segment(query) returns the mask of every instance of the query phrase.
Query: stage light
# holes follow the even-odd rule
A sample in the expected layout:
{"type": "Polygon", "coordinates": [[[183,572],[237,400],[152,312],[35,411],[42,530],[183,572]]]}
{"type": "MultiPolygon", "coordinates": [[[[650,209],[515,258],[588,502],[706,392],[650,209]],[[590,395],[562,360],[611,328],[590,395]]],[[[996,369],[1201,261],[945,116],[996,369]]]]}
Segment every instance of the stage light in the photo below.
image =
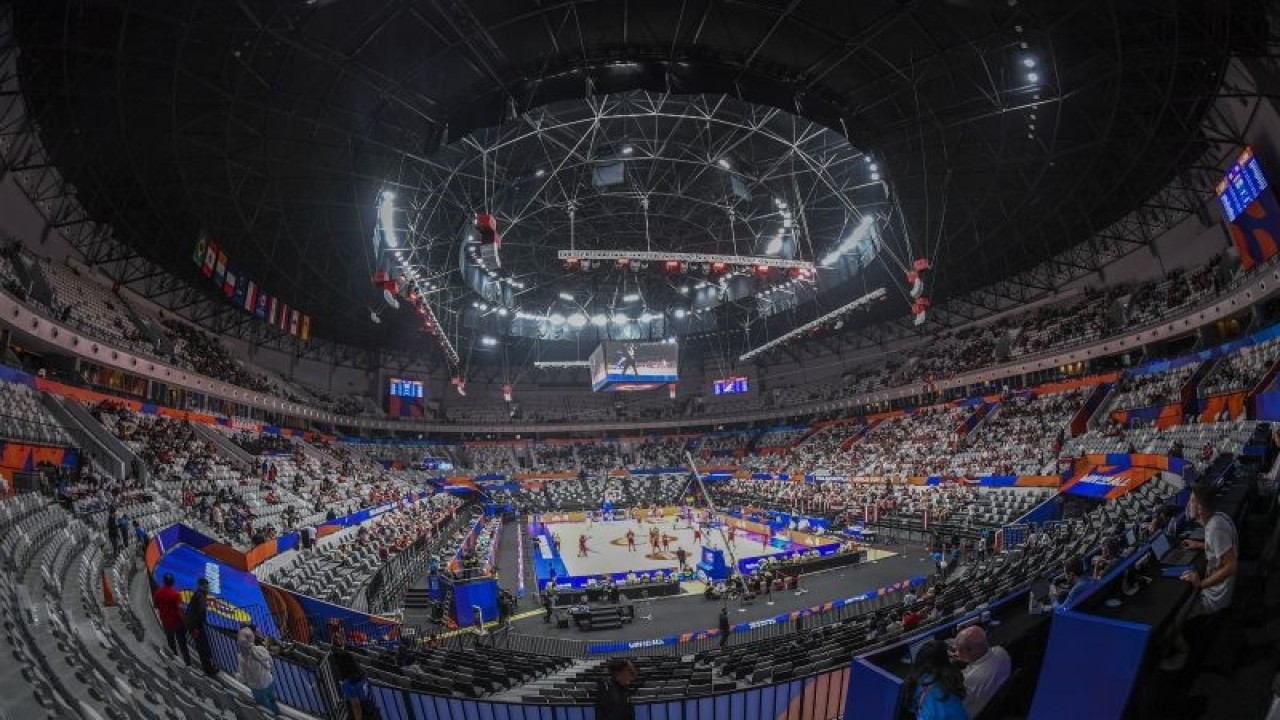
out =
{"type": "Polygon", "coordinates": [[[477,301],[473,301],[472,303],[472,307],[478,309],[479,307],[479,302],[477,301]]]}
{"type": "Polygon", "coordinates": [[[615,314],[612,318],[612,322],[616,325],[622,325],[626,324],[629,320],[625,315],[619,314],[615,314]]]}
{"type": "Polygon", "coordinates": [[[873,172],[877,172],[878,170],[878,164],[873,162],[871,163],[870,163],[868,167],[869,171],[873,172]]]}
{"type": "MultiPolygon", "coordinates": [[[[782,237],[780,232],[771,238],[765,249],[766,254],[775,254],[781,251],[782,247],[782,237]]],[[[789,227],[790,220],[784,220],[784,227],[789,227]]]]}
{"type": "Polygon", "coordinates": [[[568,302],[574,302],[574,297],[572,294],[565,292],[561,292],[557,295],[560,299],[568,302]]]}
{"type": "Polygon", "coordinates": [[[536,178],[540,178],[546,175],[546,171],[540,168],[535,171],[534,175],[536,178]]]}
{"type": "Polygon", "coordinates": [[[634,302],[639,301],[641,296],[637,293],[628,293],[622,297],[624,302],[634,302]]]}
{"type": "Polygon", "coordinates": [[[871,173],[870,177],[872,181],[876,181],[880,180],[880,174],[878,173],[871,173]]]}
{"type": "Polygon", "coordinates": [[[720,158],[717,162],[719,166],[725,169],[730,169],[730,163],[728,159],[724,158],[720,158]]]}
{"type": "Polygon", "coordinates": [[[679,292],[683,295],[688,295],[690,292],[690,288],[687,286],[682,286],[679,288],[679,292]]]}
{"type": "Polygon", "coordinates": [[[1036,61],[1032,57],[1028,57],[1023,59],[1023,65],[1027,68],[1034,68],[1036,65],[1036,61]]]}
{"type": "Polygon", "coordinates": [[[505,317],[508,316],[509,312],[506,307],[500,307],[497,312],[498,312],[499,316],[505,317]]]}
{"type": "Polygon", "coordinates": [[[561,314],[555,313],[550,315],[548,319],[552,325],[562,325],[566,322],[566,318],[561,314]]]}
{"type": "Polygon", "coordinates": [[[677,319],[683,319],[687,316],[687,311],[682,308],[677,308],[674,312],[674,317],[677,319]]]}
{"type": "Polygon", "coordinates": [[[634,148],[630,145],[626,145],[622,147],[621,152],[624,155],[630,155],[634,153],[634,148]]]}
{"type": "Polygon", "coordinates": [[[385,201],[391,201],[395,199],[395,193],[389,190],[384,190],[381,194],[382,199],[385,201]]]}
{"type": "Polygon", "coordinates": [[[496,338],[489,336],[483,336],[481,340],[482,345],[490,347],[496,346],[498,342],[496,338]]]}
{"type": "Polygon", "coordinates": [[[1028,82],[1033,83],[1038,82],[1039,78],[1038,73],[1031,72],[1027,74],[1027,78],[1028,82]]]}
{"type": "Polygon", "coordinates": [[[591,324],[597,327],[602,327],[606,325],[609,319],[603,314],[596,314],[591,317],[591,324]]]}
{"type": "Polygon", "coordinates": [[[575,329],[579,329],[587,325],[588,319],[584,313],[575,313],[568,318],[568,324],[575,329]]]}
{"type": "Polygon", "coordinates": [[[656,317],[650,313],[646,310],[647,311],[642,312],[638,319],[639,322],[646,323],[652,321],[656,317]]]}

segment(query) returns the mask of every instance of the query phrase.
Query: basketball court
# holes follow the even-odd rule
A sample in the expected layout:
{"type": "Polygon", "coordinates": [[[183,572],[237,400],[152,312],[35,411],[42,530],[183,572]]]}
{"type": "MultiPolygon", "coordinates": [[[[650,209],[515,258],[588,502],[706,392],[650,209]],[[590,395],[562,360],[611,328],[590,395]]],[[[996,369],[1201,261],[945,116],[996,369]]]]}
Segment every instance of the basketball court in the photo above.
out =
{"type": "MultiPolygon", "coordinates": [[[[688,564],[692,569],[699,561],[702,545],[723,549],[725,544],[718,529],[703,530],[701,542],[695,540],[695,530],[667,515],[660,520],[645,520],[639,523],[634,520],[547,522],[547,531],[559,536],[560,546],[558,576],[588,576],[633,571],[637,574],[677,568],[677,549],[683,547],[688,553],[688,564]],[[667,542],[667,550],[654,551],[650,543],[650,531],[656,527],[667,542]],[[579,557],[579,537],[587,536],[587,556],[579,557]],[[635,551],[628,550],[627,535],[629,530],[635,533],[635,551]]],[[[733,553],[739,560],[777,555],[800,547],[775,537],[774,546],[765,546],[763,536],[737,530],[733,553]]],[[[539,546],[544,560],[551,560],[550,551],[545,541],[539,546]]]]}

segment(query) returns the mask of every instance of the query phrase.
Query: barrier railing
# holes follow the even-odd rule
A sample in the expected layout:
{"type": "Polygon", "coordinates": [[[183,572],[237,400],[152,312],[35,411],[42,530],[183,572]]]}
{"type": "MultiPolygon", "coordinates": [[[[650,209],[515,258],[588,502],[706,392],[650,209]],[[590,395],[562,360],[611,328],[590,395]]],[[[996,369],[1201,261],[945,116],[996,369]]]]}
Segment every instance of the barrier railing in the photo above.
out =
{"type": "MultiPolygon", "coordinates": [[[[843,717],[848,690],[849,668],[846,666],[811,676],[748,689],[647,702],[638,697],[634,707],[636,720],[656,720],[660,718],[734,718],[738,720],[771,720],[782,717],[792,720],[829,720],[843,717]]],[[[537,701],[511,702],[437,696],[386,685],[375,681],[372,685],[374,698],[384,720],[418,720],[425,718],[444,720],[473,720],[477,718],[503,718],[507,720],[588,720],[595,715],[588,700],[528,693],[537,701]]],[[[587,695],[592,688],[584,688],[587,695]]]]}

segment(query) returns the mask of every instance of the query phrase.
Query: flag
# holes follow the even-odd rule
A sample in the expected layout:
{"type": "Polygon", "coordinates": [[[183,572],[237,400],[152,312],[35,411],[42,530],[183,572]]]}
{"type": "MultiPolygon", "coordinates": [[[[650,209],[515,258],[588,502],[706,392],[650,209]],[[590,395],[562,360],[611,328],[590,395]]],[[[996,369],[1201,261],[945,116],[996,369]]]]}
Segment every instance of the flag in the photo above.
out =
{"type": "Polygon", "coordinates": [[[246,290],[242,306],[246,312],[253,313],[256,307],[258,295],[258,291],[256,283],[251,280],[246,280],[246,290]]]}
{"type": "Polygon", "coordinates": [[[238,264],[228,264],[223,281],[223,292],[229,298],[233,297],[236,287],[236,281],[239,274],[239,268],[238,264]]]}
{"type": "Polygon", "coordinates": [[[202,266],[205,260],[208,242],[205,237],[201,236],[197,241],[194,248],[192,256],[193,263],[198,266],[202,266]]]}
{"type": "Polygon", "coordinates": [[[277,326],[283,331],[287,331],[288,327],[288,322],[290,315],[290,309],[286,303],[281,302],[277,326]]]}
{"type": "Polygon", "coordinates": [[[218,250],[216,242],[210,241],[207,246],[203,262],[202,272],[207,277],[212,277],[217,260],[218,250]]]}
{"type": "Polygon", "coordinates": [[[267,315],[268,304],[271,299],[265,293],[259,292],[256,299],[255,314],[259,319],[265,319],[267,315]]]}
{"type": "Polygon", "coordinates": [[[275,297],[271,297],[268,305],[268,309],[266,318],[268,323],[274,325],[277,320],[279,308],[279,300],[275,297]]]}
{"type": "Polygon", "coordinates": [[[294,309],[291,312],[290,324],[289,331],[292,335],[297,336],[299,332],[299,328],[300,314],[298,310],[294,309]]]}
{"type": "Polygon", "coordinates": [[[301,340],[305,341],[309,340],[310,332],[310,317],[307,315],[302,315],[300,323],[300,327],[298,335],[301,340]]]}
{"type": "Polygon", "coordinates": [[[245,295],[247,294],[249,281],[247,277],[240,273],[238,268],[233,301],[236,305],[242,307],[245,303],[245,295]]]}
{"type": "Polygon", "coordinates": [[[227,256],[225,252],[219,251],[217,258],[214,275],[215,284],[221,284],[227,268],[227,256]]]}

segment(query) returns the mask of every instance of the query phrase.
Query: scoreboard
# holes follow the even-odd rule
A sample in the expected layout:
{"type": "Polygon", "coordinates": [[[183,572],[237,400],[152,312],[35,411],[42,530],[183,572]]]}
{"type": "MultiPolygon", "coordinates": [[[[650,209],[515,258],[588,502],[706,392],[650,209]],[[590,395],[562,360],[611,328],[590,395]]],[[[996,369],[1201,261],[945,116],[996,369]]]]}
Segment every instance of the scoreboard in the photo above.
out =
{"type": "Polygon", "coordinates": [[[391,396],[403,398],[424,398],[424,386],[423,381],[392,377],[389,381],[390,388],[389,393],[391,396]]]}
{"type": "Polygon", "coordinates": [[[1225,176],[1218,184],[1216,189],[1226,222],[1233,222],[1267,189],[1268,183],[1252,147],[1246,147],[1237,160],[1228,170],[1225,176]]]}

